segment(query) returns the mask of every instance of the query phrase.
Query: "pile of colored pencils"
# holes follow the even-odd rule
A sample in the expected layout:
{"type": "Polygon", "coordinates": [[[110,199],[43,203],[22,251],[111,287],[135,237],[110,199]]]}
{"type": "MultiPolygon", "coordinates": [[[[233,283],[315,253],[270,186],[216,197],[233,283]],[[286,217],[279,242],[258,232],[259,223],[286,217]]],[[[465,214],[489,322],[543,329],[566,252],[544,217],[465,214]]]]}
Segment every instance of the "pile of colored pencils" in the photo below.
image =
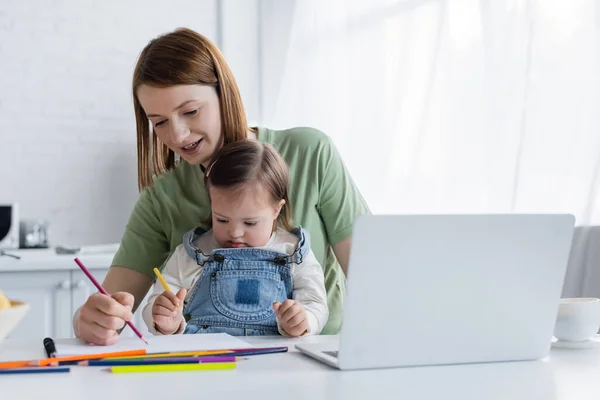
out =
{"type": "Polygon", "coordinates": [[[69,356],[31,360],[4,362],[0,362],[0,374],[53,373],[70,372],[71,366],[85,366],[89,367],[98,366],[109,367],[108,372],[117,373],[152,372],[214,370],[228,370],[236,368],[236,362],[254,355],[277,353],[288,351],[288,347],[269,347],[265,348],[255,348],[226,350],[196,351],[172,353],[147,353],[144,349],[121,352],[74,356],[69,356]]]}

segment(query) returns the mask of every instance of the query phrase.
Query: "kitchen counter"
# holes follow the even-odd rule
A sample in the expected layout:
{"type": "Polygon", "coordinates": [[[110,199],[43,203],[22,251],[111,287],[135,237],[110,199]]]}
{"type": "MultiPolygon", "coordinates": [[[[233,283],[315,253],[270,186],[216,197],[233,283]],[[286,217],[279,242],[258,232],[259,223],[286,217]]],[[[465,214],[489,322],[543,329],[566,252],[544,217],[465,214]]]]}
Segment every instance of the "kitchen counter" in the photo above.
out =
{"type": "Polygon", "coordinates": [[[0,272],[48,271],[63,270],[80,270],[74,260],[77,256],[88,269],[106,269],[110,267],[114,256],[116,252],[110,251],[100,254],[56,254],[54,247],[47,249],[29,249],[5,250],[6,253],[21,256],[20,260],[6,255],[0,257],[0,272]]]}

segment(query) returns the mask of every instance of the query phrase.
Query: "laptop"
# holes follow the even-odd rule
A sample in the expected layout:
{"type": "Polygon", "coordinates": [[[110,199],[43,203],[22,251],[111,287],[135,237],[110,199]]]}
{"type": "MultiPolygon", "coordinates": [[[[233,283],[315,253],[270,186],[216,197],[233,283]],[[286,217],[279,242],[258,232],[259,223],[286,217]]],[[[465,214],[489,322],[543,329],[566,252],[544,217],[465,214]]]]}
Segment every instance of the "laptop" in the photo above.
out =
{"type": "Polygon", "coordinates": [[[575,220],[574,216],[566,214],[494,214],[490,215],[362,215],[354,223],[342,327],[337,341],[327,344],[297,344],[297,350],[330,366],[344,370],[510,361],[542,359],[548,355],[570,252],[575,220]]]}

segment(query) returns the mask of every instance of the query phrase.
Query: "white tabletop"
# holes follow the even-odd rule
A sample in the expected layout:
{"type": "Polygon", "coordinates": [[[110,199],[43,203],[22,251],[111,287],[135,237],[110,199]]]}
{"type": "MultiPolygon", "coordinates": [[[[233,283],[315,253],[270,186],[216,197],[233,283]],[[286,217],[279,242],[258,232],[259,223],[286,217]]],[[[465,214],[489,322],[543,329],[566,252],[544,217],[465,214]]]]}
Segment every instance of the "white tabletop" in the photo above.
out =
{"type": "MultiPolygon", "coordinates": [[[[290,339],[278,337],[243,338],[255,346],[290,346],[290,353],[253,356],[239,362],[236,370],[226,371],[180,372],[113,375],[100,367],[73,367],[69,374],[22,375],[0,375],[0,396],[3,400],[41,398],[46,400],[87,399],[91,400],[122,399],[231,399],[240,400],[349,399],[461,399],[491,400],[496,399],[524,400],[543,399],[600,399],[600,350],[553,349],[549,357],[541,361],[371,370],[342,372],[319,363],[295,351],[294,344],[301,342],[324,342],[337,340],[336,336],[320,336],[298,339],[290,339]]],[[[7,339],[0,347],[0,359],[17,358],[43,358],[42,343],[7,339]]]]}

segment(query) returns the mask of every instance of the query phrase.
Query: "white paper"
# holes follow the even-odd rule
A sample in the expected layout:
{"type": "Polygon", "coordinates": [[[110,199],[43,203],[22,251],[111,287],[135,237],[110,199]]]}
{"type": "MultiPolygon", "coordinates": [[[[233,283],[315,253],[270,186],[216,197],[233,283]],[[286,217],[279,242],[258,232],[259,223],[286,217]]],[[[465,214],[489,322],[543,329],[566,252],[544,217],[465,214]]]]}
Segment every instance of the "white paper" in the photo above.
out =
{"type": "Polygon", "coordinates": [[[98,346],[87,344],[78,339],[56,339],[55,344],[57,351],[57,356],[78,355],[96,354],[99,353],[145,349],[147,353],[200,351],[250,348],[255,347],[250,344],[238,338],[225,333],[217,333],[215,334],[199,334],[179,335],[157,336],[148,335],[144,338],[150,343],[147,345],[140,339],[136,337],[120,338],[116,344],[108,346],[98,346]]]}

